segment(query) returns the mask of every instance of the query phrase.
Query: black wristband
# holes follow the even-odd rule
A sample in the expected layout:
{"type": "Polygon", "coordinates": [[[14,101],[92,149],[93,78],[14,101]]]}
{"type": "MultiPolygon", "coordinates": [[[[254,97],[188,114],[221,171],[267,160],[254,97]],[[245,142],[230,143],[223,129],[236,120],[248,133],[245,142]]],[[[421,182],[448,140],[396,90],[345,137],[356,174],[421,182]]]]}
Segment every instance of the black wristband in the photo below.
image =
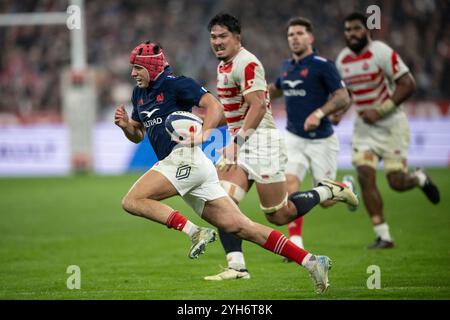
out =
{"type": "Polygon", "coordinates": [[[246,137],[245,138],[238,134],[234,137],[233,142],[240,147],[247,141],[249,137],[248,136],[246,137]]]}

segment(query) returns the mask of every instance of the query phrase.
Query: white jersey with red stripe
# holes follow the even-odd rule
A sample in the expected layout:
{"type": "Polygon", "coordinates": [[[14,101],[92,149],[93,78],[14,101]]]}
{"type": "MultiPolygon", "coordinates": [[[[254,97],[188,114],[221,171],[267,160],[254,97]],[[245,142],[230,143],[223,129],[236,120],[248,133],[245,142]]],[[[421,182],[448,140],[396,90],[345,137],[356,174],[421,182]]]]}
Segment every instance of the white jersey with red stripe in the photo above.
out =
{"type": "MultiPolygon", "coordinates": [[[[353,101],[356,106],[356,110],[372,109],[379,105],[390,98],[395,90],[395,80],[396,80],[410,71],[397,53],[390,47],[386,44],[380,41],[371,41],[365,50],[359,55],[354,54],[347,46],[341,51],[336,60],[336,66],[341,76],[352,94],[353,101]]],[[[389,118],[402,111],[400,107],[388,117],[389,118]]]]}
{"type": "Polygon", "coordinates": [[[272,115],[264,68],[259,60],[242,46],[237,55],[229,63],[220,62],[217,71],[217,91],[220,101],[224,107],[224,111],[229,131],[231,135],[235,135],[243,125],[245,117],[249,109],[249,105],[245,101],[244,96],[249,93],[260,90],[265,92],[267,111],[257,129],[260,128],[276,128],[272,115]]]}

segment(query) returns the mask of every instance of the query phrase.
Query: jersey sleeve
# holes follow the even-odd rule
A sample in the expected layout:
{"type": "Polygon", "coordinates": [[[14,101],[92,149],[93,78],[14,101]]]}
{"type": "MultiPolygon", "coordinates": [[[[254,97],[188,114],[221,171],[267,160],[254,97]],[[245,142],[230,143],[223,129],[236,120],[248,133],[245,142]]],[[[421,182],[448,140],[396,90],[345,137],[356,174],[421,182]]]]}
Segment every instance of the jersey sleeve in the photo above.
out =
{"type": "Polygon", "coordinates": [[[334,63],[330,61],[325,62],[322,67],[321,78],[325,86],[330,94],[336,91],[337,90],[345,87],[345,84],[342,79],[334,63]]]}
{"type": "Polygon", "coordinates": [[[278,76],[275,81],[274,84],[276,88],[280,90],[282,89],[281,86],[281,76],[278,76]]]}
{"type": "Polygon", "coordinates": [[[141,122],[141,120],[140,120],[137,108],[137,104],[136,87],[133,91],[132,95],[131,100],[133,107],[132,113],[131,115],[131,119],[138,122],[141,122]]]}
{"type": "Polygon", "coordinates": [[[279,90],[282,90],[282,75],[284,71],[284,63],[280,66],[279,70],[278,75],[274,82],[275,87],[279,90]]]}
{"type": "Polygon", "coordinates": [[[239,85],[241,91],[243,95],[259,90],[266,91],[267,85],[265,78],[265,74],[264,70],[262,66],[258,61],[251,59],[247,59],[237,66],[234,76],[236,81],[239,85]]]}
{"type": "Polygon", "coordinates": [[[378,63],[381,68],[388,77],[393,80],[396,80],[405,74],[409,72],[409,69],[398,54],[397,52],[387,45],[381,42],[377,42],[377,45],[375,49],[375,52],[377,56],[378,63]]]}
{"type": "Polygon", "coordinates": [[[177,80],[175,89],[177,105],[181,108],[186,111],[190,110],[190,108],[194,106],[198,106],[201,98],[204,94],[209,92],[197,82],[190,78],[184,77],[177,80]]]}
{"type": "Polygon", "coordinates": [[[341,60],[342,62],[343,51],[341,51],[338,55],[335,61],[335,66],[340,76],[342,77],[343,72],[342,71],[342,65],[341,60]]]}

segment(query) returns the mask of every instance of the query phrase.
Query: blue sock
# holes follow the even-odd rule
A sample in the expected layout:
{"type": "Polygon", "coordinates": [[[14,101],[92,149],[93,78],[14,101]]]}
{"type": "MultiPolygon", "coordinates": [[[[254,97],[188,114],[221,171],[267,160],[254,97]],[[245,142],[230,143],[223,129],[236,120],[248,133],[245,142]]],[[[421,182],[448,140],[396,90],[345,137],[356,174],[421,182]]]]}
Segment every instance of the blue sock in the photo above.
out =
{"type": "Polygon", "coordinates": [[[219,233],[219,236],[223,247],[226,253],[237,251],[242,252],[242,239],[241,239],[233,234],[229,233],[227,233],[224,231],[220,229],[218,229],[219,233]]]}
{"type": "Polygon", "coordinates": [[[293,202],[297,210],[297,216],[300,217],[304,215],[310,211],[313,207],[320,203],[320,197],[317,191],[313,190],[305,192],[296,192],[289,195],[288,199],[293,202]]]}

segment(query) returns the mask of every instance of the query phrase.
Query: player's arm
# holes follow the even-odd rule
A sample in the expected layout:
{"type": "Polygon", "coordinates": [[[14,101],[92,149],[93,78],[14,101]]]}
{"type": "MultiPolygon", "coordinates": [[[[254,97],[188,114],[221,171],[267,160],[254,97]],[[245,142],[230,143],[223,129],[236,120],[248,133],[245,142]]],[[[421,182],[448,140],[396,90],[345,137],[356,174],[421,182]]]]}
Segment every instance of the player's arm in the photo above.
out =
{"type": "Polygon", "coordinates": [[[381,105],[376,108],[381,118],[389,114],[393,111],[410,96],[412,95],[416,88],[415,80],[404,62],[397,52],[387,45],[381,42],[376,42],[379,54],[377,56],[377,60],[386,77],[396,82],[396,88],[391,97],[385,101],[381,105]]]}
{"type": "Polygon", "coordinates": [[[223,107],[221,104],[211,93],[207,92],[201,98],[199,102],[198,107],[199,107],[205,110],[205,112],[202,116],[203,122],[203,126],[202,130],[204,134],[203,141],[207,139],[209,135],[211,130],[219,126],[222,122],[226,122],[224,116],[223,107]]]}
{"type": "Polygon", "coordinates": [[[351,103],[351,100],[349,96],[348,92],[346,88],[340,88],[333,92],[331,97],[323,106],[319,108],[311,114],[308,117],[305,121],[304,127],[306,131],[316,129],[320,124],[322,118],[329,115],[340,111],[346,108],[348,108],[351,103]]]}
{"type": "Polygon", "coordinates": [[[244,101],[248,106],[242,127],[235,138],[235,144],[241,146],[257,128],[264,117],[265,113],[267,112],[266,97],[267,84],[265,80],[264,71],[263,67],[258,63],[254,61],[249,61],[245,67],[241,69],[241,73],[235,77],[235,82],[240,84],[242,94],[243,92],[244,101]]]}
{"type": "MultiPolygon", "coordinates": [[[[199,107],[194,107],[192,111],[192,113],[198,116],[199,117],[204,121],[205,117],[205,113],[206,114],[204,109],[199,107]]],[[[222,117],[220,121],[219,122],[218,127],[226,125],[226,120],[225,115],[226,114],[222,113],[222,117]]]]}
{"type": "Polygon", "coordinates": [[[256,90],[244,95],[244,99],[248,106],[248,110],[247,114],[244,119],[243,126],[238,134],[246,140],[256,129],[259,125],[263,118],[267,110],[265,95],[265,92],[261,90],[256,90]]]}
{"type": "Polygon", "coordinates": [[[270,83],[268,86],[269,93],[271,100],[282,96],[283,92],[281,89],[277,88],[275,84],[274,83],[270,83]]]}
{"type": "Polygon", "coordinates": [[[346,107],[335,112],[330,114],[329,117],[329,118],[333,125],[338,125],[342,119],[344,115],[350,108],[352,104],[352,99],[351,92],[350,92],[347,87],[347,91],[349,96],[349,102],[346,107]]]}
{"type": "Polygon", "coordinates": [[[402,103],[406,100],[413,94],[416,89],[416,83],[414,78],[410,72],[408,72],[396,80],[396,88],[391,98],[391,99],[396,106],[400,105],[402,103]]]}
{"type": "Polygon", "coordinates": [[[325,105],[318,109],[322,111],[322,113],[326,116],[331,114],[342,110],[348,107],[351,102],[348,92],[346,88],[342,88],[335,91],[325,105]]]}
{"type": "Polygon", "coordinates": [[[130,119],[123,105],[119,105],[116,109],[114,117],[114,121],[117,126],[121,128],[127,138],[134,143],[138,143],[142,141],[144,137],[144,129],[141,123],[130,119]]]}
{"type": "Polygon", "coordinates": [[[412,95],[416,88],[415,80],[414,79],[408,68],[401,58],[392,48],[381,42],[376,42],[379,54],[378,53],[377,60],[386,77],[396,82],[396,88],[392,96],[374,109],[365,110],[360,113],[360,115],[365,122],[369,124],[372,124],[394,112],[399,105],[412,95]]]}
{"type": "Polygon", "coordinates": [[[249,138],[259,125],[267,110],[265,99],[265,92],[261,90],[255,90],[244,95],[244,99],[248,106],[248,111],[241,128],[234,138],[233,141],[220,151],[218,151],[224,155],[216,164],[220,171],[225,168],[227,163],[226,159],[229,161],[235,162],[240,148],[249,138]]]}
{"type": "Polygon", "coordinates": [[[360,115],[364,121],[369,124],[373,124],[383,118],[390,114],[403,102],[412,95],[416,88],[416,84],[414,79],[410,72],[409,72],[399,77],[396,81],[396,88],[391,98],[386,100],[380,105],[373,109],[365,110],[360,113],[360,115]]]}

